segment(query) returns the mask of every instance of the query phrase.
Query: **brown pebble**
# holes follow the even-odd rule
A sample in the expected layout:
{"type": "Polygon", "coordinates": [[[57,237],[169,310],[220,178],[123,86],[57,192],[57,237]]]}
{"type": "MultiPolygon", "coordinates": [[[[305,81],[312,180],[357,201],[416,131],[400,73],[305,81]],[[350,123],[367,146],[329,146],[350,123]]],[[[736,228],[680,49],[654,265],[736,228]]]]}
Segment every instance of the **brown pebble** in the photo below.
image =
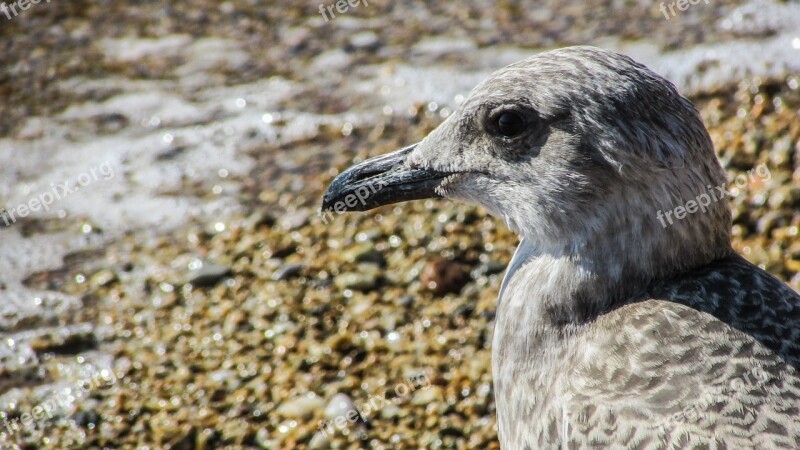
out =
{"type": "Polygon", "coordinates": [[[428,262],[423,270],[421,277],[421,281],[423,285],[437,295],[443,295],[449,293],[458,293],[464,285],[469,279],[469,272],[468,268],[465,264],[449,260],[440,256],[428,262]]]}

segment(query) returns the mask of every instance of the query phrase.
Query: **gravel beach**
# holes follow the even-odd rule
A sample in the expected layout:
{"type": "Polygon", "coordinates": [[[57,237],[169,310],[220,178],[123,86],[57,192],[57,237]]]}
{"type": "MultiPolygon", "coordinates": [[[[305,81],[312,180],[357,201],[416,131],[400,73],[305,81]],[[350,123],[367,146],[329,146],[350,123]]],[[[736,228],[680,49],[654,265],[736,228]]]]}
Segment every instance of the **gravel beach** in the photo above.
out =
{"type": "Polygon", "coordinates": [[[498,449],[490,350],[497,291],[518,238],[482,209],[439,199],[378,208],[374,212],[319,217],[321,195],[330,180],[351,164],[416,142],[442,122],[489,72],[543,50],[573,44],[592,44],[625,52],[668,77],[698,106],[728,176],[735,251],[800,291],[800,4],[792,1],[700,2],[668,19],[654,2],[543,2],[537,6],[508,2],[362,2],[341,14],[323,17],[318,2],[284,2],[39,2],[10,19],[0,13],[3,59],[0,63],[0,348],[0,449],[66,448],[187,449],[498,449]]]}

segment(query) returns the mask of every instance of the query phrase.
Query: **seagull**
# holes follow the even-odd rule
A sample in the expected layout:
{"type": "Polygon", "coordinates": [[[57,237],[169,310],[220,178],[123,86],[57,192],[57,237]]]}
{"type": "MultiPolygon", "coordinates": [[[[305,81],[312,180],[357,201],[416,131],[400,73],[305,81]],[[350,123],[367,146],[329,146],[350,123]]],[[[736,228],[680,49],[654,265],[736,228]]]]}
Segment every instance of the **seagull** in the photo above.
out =
{"type": "Polygon", "coordinates": [[[393,203],[426,198],[445,198],[479,204],[522,238],[500,287],[492,346],[492,363],[499,441],[503,449],[596,448],[627,449],[799,449],[800,438],[800,294],[735,253],[730,242],[731,217],[727,202],[718,195],[691,210],[688,200],[710,195],[727,180],[697,109],[670,82],[625,55],[594,47],[576,46],[541,53],[497,71],[479,84],[453,114],[419,143],[359,163],[335,177],[323,197],[322,210],[362,211],[393,203]]]}

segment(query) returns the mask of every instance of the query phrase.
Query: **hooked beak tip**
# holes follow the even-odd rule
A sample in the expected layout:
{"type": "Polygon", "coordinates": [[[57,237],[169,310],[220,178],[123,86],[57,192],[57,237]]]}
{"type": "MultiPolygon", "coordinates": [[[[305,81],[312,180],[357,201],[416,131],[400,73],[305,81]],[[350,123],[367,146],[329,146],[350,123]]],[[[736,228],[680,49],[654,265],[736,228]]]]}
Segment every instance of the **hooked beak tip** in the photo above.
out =
{"type": "Polygon", "coordinates": [[[415,144],[394,152],[369,159],[346,170],[337,176],[331,183],[323,196],[321,212],[334,210],[338,213],[349,211],[367,211],[381,206],[410,200],[441,197],[435,191],[444,178],[452,173],[434,170],[409,167],[408,158],[416,146],[415,144]]]}

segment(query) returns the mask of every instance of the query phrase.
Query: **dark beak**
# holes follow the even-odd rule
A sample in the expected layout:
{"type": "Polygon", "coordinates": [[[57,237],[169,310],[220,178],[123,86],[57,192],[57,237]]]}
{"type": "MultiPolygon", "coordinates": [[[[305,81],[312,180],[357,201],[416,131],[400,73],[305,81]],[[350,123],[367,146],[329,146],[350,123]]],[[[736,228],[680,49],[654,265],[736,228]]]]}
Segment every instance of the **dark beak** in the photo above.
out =
{"type": "Polygon", "coordinates": [[[416,144],[394,152],[369,159],[344,171],[334,179],[323,196],[322,211],[334,209],[338,214],[347,211],[366,211],[381,206],[411,200],[441,197],[434,190],[449,173],[410,167],[405,163],[416,144]]]}

